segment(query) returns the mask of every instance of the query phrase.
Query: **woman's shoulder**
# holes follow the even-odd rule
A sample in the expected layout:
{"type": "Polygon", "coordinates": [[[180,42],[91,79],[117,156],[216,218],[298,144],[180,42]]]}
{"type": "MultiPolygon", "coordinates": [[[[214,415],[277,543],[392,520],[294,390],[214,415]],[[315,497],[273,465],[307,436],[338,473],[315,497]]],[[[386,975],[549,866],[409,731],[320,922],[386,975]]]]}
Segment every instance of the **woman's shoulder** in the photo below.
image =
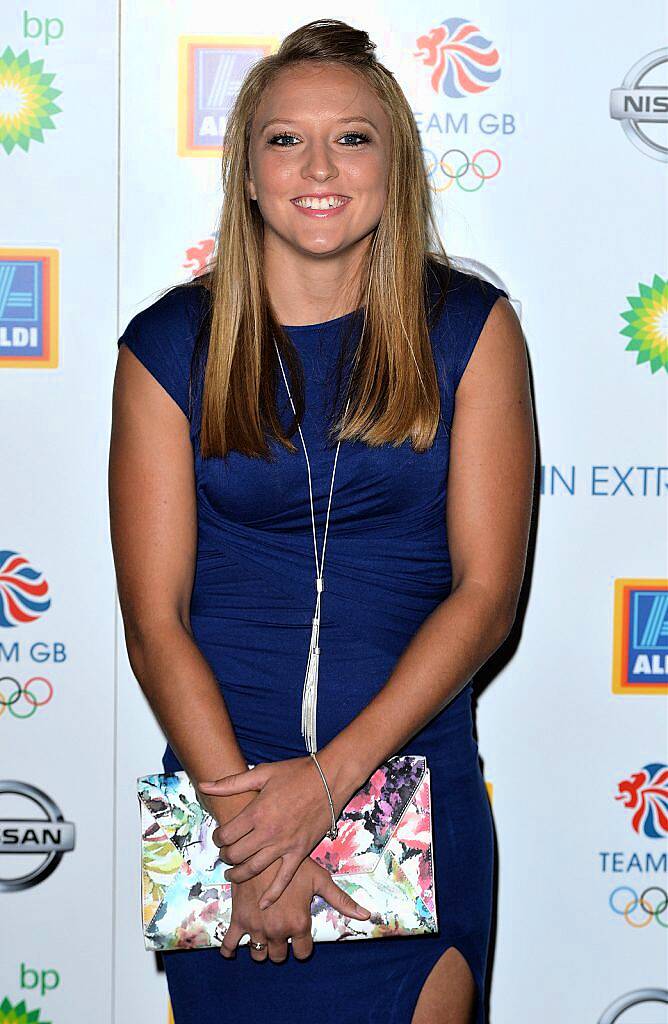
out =
{"type": "Polygon", "coordinates": [[[510,298],[507,291],[476,273],[429,259],[428,264],[428,320],[435,353],[444,366],[449,389],[454,394],[493,306],[500,297],[510,298]]]}
{"type": "Polygon", "coordinates": [[[139,330],[151,332],[166,332],[177,335],[196,331],[210,301],[210,291],[200,279],[195,279],[171,286],[132,317],[125,330],[139,330]]]}
{"type": "Polygon", "coordinates": [[[469,316],[481,310],[489,312],[490,308],[500,296],[509,297],[508,292],[503,288],[496,285],[488,279],[470,270],[465,270],[453,264],[447,265],[432,258],[428,258],[426,268],[429,298],[432,309],[437,308],[438,316],[447,310],[449,316],[469,316]]]}
{"type": "Polygon", "coordinates": [[[189,395],[191,368],[196,338],[209,309],[210,291],[201,280],[195,280],[172,286],[131,318],[117,343],[119,348],[125,343],[148,370],[179,405],[186,416],[190,414],[189,395]]]}

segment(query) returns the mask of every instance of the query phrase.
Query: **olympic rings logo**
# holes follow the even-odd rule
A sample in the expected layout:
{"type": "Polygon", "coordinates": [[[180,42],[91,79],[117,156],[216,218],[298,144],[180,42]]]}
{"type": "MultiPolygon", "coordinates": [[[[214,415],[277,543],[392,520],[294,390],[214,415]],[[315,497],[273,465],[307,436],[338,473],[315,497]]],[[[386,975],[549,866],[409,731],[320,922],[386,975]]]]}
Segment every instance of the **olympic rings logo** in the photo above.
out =
{"type": "Polygon", "coordinates": [[[7,711],[12,716],[19,719],[26,719],[32,717],[38,708],[47,704],[52,700],[54,689],[50,681],[44,677],[33,676],[23,687],[15,678],[9,676],[0,677],[0,717],[7,711]],[[41,683],[45,685],[47,689],[46,695],[36,695],[31,689],[31,685],[41,683]],[[10,682],[16,688],[7,700],[3,687],[4,682],[10,682]],[[16,706],[23,697],[22,709],[27,704],[28,710],[19,710],[16,706]]]}
{"type": "Polygon", "coordinates": [[[470,159],[466,151],[454,148],[445,151],[438,160],[432,150],[422,149],[425,165],[431,188],[437,192],[447,191],[455,184],[464,192],[477,192],[485,182],[494,178],[499,174],[502,164],[499,154],[492,149],[484,148],[476,151],[470,159]],[[464,182],[465,177],[470,184],[464,182]]]}
{"type": "Polygon", "coordinates": [[[668,927],[668,920],[661,920],[659,916],[664,914],[668,905],[668,895],[664,889],[658,886],[647,887],[639,896],[633,888],[626,886],[618,886],[610,895],[609,904],[613,912],[623,917],[630,926],[637,929],[646,927],[653,919],[664,928],[668,927]],[[654,891],[660,894],[662,898],[654,908],[646,898],[647,894],[654,891]],[[638,921],[633,920],[631,916],[639,905],[646,916],[644,920],[638,921]],[[624,897],[618,906],[615,900],[616,894],[624,892],[631,894],[631,899],[624,904],[624,897]]]}

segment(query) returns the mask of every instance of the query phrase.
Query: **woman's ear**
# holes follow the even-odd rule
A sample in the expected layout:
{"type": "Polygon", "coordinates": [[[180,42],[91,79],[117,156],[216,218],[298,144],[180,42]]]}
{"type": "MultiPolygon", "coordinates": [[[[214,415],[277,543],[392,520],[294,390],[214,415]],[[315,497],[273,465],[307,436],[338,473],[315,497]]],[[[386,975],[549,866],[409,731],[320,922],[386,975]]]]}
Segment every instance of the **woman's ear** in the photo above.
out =
{"type": "Polygon", "coordinates": [[[247,179],[247,190],[250,200],[257,200],[257,196],[254,183],[251,179],[247,179]]]}

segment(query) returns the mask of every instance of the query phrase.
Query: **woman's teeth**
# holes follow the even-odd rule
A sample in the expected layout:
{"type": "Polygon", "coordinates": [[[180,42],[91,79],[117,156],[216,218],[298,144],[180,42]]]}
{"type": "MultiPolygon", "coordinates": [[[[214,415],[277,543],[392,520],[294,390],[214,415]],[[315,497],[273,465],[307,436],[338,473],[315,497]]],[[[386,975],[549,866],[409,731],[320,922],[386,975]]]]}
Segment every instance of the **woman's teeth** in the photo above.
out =
{"type": "Polygon", "coordinates": [[[320,198],[314,197],[306,197],[293,200],[296,205],[314,209],[326,209],[337,206],[341,206],[349,200],[344,197],[329,196],[320,198]]]}

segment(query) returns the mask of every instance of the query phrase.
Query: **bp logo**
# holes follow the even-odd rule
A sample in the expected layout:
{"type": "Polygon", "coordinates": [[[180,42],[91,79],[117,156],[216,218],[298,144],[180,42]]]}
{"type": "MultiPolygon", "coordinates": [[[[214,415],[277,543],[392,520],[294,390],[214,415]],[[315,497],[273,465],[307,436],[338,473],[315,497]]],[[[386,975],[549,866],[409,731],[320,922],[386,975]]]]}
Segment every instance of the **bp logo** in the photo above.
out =
{"type": "Polygon", "coordinates": [[[0,145],[8,155],[17,146],[27,152],[30,142],[44,142],[44,130],[55,128],[51,117],[62,110],[54,101],[61,94],[61,90],[52,88],[53,74],[43,73],[44,60],[31,62],[27,49],[17,56],[9,46],[0,55],[0,145]]]}
{"type": "Polygon", "coordinates": [[[626,322],[626,326],[619,332],[631,338],[625,350],[638,352],[636,365],[648,363],[653,374],[663,369],[668,373],[668,281],[655,274],[652,286],[640,283],[638,295],[626,296],[630,308],[620,314],[626,322]]]}
{"type": "Polygon", "coordinates": [[[36,1010],[28,1011],[24,1000],[13,1007],[9,1000],[6,996],[0,1004],[0,1024],[49,1024],[51,1023],[40,1019],[40,1010],[36,1010]]]}

